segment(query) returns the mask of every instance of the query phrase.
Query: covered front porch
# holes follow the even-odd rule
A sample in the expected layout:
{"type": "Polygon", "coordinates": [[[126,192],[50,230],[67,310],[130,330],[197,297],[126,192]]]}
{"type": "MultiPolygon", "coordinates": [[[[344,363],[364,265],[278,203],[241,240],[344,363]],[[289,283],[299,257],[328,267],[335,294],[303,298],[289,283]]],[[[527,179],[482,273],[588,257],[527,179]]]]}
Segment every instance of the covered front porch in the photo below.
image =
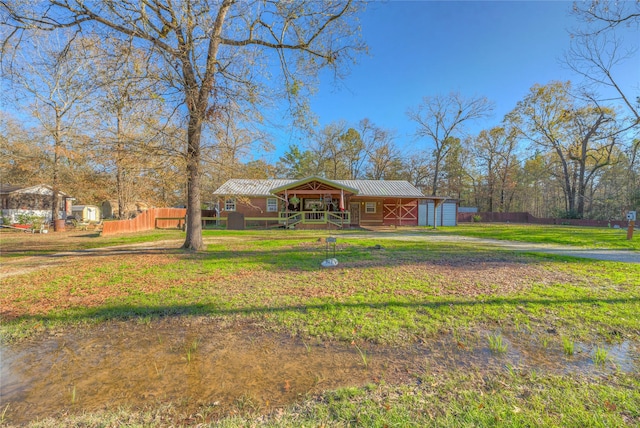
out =
{"type": "Polygon", "coordinates": [[[301,226],[306,228],[323,227],[334,227],[339,229],[352,226],[352,218],[349,211],[345,209],[350,198],[358,193],[358,190],[347,186],[340,185],[335,182],[316,177],[311,177],[306,179],[293,182],[272,190],[272,194],[279,198],[284,204],[284,210],[278,213],[280,224],[287,228],[301,226]]]}

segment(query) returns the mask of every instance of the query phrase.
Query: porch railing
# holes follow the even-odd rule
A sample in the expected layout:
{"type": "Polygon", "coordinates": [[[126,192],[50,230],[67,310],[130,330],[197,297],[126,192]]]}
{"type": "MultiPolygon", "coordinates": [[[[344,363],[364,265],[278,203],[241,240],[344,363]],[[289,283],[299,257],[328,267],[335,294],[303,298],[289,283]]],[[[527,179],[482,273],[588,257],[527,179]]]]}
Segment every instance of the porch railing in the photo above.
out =
{"type": "Polygon", "coordinates": [[[300,223],[305,224],[325,224],[330,223],[340,227],[350,224],[350,213],[348,212],[311,211],[301,211],[299,212],[279,212],[279,218],[281,223],[290,226],[300,223]]]}
{"type": "Polygon", "coordinates": [[[342,227],[346,224],[350,224],[350,212],[327,212],[327,222],[333,224],[337,226],[342,227]]]}
{"type": "Polygon", "coordinates": [[[285,225],[287,227],[293,226],[299,223],[303,222],[304,218],[302,212],[279,212],[280,223],[285,225]]]}

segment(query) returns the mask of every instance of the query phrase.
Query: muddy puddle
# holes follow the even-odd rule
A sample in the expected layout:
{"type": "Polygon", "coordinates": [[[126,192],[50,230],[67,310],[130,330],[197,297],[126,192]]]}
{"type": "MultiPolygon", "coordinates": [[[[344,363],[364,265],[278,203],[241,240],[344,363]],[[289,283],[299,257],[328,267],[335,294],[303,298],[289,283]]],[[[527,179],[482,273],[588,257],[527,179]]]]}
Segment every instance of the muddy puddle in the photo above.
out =
{"type": "Polygon", "coordinates": [[[430,342],[397,347],[361,344],[308,342],[286,336],[266,333],[249,325],[223,325],[211,319],[180,320],[167,319],[148,322],[111,323],[88,329],[74,329],[15,344],[4,344],[0,349],[0,413],[6,409],[5,420],[16,425],[50,416],[117,408],[124,405],[138,407],[170,402],[187,412],[205,406],[216,408],[215,415],[222,416],[245,405],[265,411],[301,399],[304,395],[345,386],[358,386],[383,380],[389,383],[414,382],[423,373],[453,370],[535,370],[540,373],[576,373],[597,376],[617,370],[628,372],[640,372],[640,345],[626,341],[602,346],[606,351],[606,362],[595,364],[595,348],[576,343],[574,355],[566,356],[559,338],[540,340],[531,335],[503,335],[507,350],[503,353],[491,352],[485,333],[461,337],[448,335],[430,342]]]}

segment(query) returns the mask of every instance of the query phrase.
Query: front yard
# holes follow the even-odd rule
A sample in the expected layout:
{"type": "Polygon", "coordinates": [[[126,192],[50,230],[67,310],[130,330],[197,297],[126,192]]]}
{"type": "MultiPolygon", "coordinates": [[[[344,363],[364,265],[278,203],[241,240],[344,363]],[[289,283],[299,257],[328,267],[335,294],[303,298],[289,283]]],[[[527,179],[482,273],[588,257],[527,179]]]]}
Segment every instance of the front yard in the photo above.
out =
{"type": "MultiPolygon", "coordinates": [[[[212,419],[213,410],[200,420],[230,426],[250,424],[286,426],[353,425],[376,426],[469,426],[501,424],[531,426],[614,426],[640,424],[640,360],[630,355],[623,371],[612,350],[621,343],[637,351],[640,340],[640,264],[592,261],[541,255],[521,254],[471,243],[432,241],[433,231],[413,229],[420,239],[402,240],[402,229],[382,240],[374,233],[342,233],[337,235],[337,268],[320,268],[320,262],[327,257],[326,232],[283,231],[277,232],[204,232],[208,250],[195,254],[175,249],[180,245],[180,231],[158,232],[108,240],[95,236],[76,237],[66,248],[82,249],[137,242],[140,246],[125,252],[105,249],[57,259],[50,252],[61,249],[46,234],[18,242],[1,235],[3,272],[42,260],[55,260],[44,269],[28,269],[4,277],[0,286],[1,333],[6,346],[26,340],[40,340],[52,331],[91,328],[116,319],[133,322],[203,317],[222,322],[251,322],[258,330],[309,342],[355,345],[365,360],[379,348],[388,351],[445,342],[461,355],[478,352],[499,366],[469,363],[468,371],[442,365],[431,371],[427,360],[421,371],[355,385],[297,398],[286,406],[244,406],[212,419]],[[514,366],[512,353],[519,342],[535,344],[543,357],[548,348],[572,361],[566,345],[576,343],[589,367],[569,375],[537,365],[514,366]],[[495,346],[497,338],[511,346],[508,351],[495,346]],[[596,352],[605,358],[600,367],[596,352]]],[[[117,425],[126,421],[144,424],[162,416],[166,422],[159,425],[197,423],[178,404],[168,407],[113,409],[81,416],[70,412],[76,423],[117,425]]],[[[557,228],[550,234],[563,239],[579,235],[575,229],[557,228]]],[[[592,234],[598,242],[610,242],[604,235],[592,234]]],[[[57,418],[42,425],[54,426],[62,420],[57,418]]]]}

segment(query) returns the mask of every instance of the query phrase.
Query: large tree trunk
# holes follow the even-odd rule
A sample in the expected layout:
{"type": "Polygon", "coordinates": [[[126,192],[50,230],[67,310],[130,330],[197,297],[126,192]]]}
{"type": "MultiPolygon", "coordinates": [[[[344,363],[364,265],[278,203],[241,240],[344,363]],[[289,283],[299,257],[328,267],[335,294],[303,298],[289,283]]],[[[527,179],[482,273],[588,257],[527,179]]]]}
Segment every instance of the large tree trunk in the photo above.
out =
{"type": "Polygon", "coordinates": [[[116,133],[116,188],[118,207],[118,219],[124,219],[125,217],[126,203],[124,193],[124,175],[123,156],[124,150],[121,132],[121,117],[122,113],[120,108],[118,108],[116,119],[117,120],[116,133]]]}
{"type": "Polygon", "coordinates": [[[200,146],[202,126],[202,122],[192,115],[189,122],[188,134],[187,138],[188,142],[187,155],[187,204],[186,239],[183,248],[194,251],[198,251],[204,248],[204,244],[202,236],[201,213],[200,176],[200,146]]]}
{"type": "MultiPolygon", "coordinates": [[[[586,134],[582,138],[581,145],[581,149],[579,161],[579,169],[577,197],[578,198],[577,207],[577,213],[581,219],[584,213],[585,205],[585,197],[588,181],[586,177],[587,173],[586,172],[588,159],[589,143],[592,137],[597,131],[605,120],[605,114],[601,111],[595,123],[591,126],[586,134]]],[[[602,166],[596,160],[596,164],[592,167],[591,171],[594,171],[602,166]]],[[[605,164],[609,164],[608,156],[605,164]]]]}
{"type": "MultiPolygon", "coordinates": [[[[181,60],[185,89],[185,99],[189,114],[189,121],[187,133],[187,151],[186,156],[187,178],[187,205],[186,238],[183,248],[194,251],[202,250],[204,246],[202,235],[200,181],[201,139],[203,122],[209,105],[209,100],[214,86],[218,52],[223,25],[227,13],[233,2],[229,0],[224,0],[215,20],[209,42],[206,70],[200,87],[197,83],[196,74],[189,53],[189,49],[184,49],[181,60]]],[[[181,40],[180,45],[184,44],[186,40],[181,40]]]]}
{"type": "Polygon", "coordinates": [[[435,166],[433,179],[432,184],[432,196],[437,196],[439,172],[440,160],[439,154],[435,160],[435,166]]]}
{"type": "Polygon", "coordinates": [[[590,132],[588,136],[583,139],[581,146],[581,155],[579,161],[579,168],[577,180],[577,194],[576,213],[579,218],[583,218],[585,204],[586,182],[585,178],[586,174],[587,152],[588,148],[587,146],[591,132],[590,132]]]}
{"type": "Polygon", "coordinates": [[[54,158],[53,163],[52,186],[52,196],[51,205],[52,215],[51,220],[54,222],[59,219],[59,212],[58,208],[60,195],[59,182],[59,160],[62,147],[61,137],[62,133],[61,124],[62,119],[56,107],[55,128],[53,137],[54,141],[54,158]]]}
{"type": "Polygon", "coordinates": [[[584,177],[584,173],[585,172],[581,171],[580,178],[577,191],[577,200],[576,213],[579,218],[583,218],[585,209],[585,204],[586,184],[584,177]]]}
{"type": "Polygon", "coordinates": [[[493,213],[494,209],[494,190],[495,192],[494,185],[493,162],[489,161],[488,164],[488,173],[487,177],[488,185],[488,211],[493,213]]]}
{"type": "Polygon", "coordinates": [[[571,172],[567,161],[563,153],[560,148],[560,146],[556,144],[554,148],[560,160],[562,169],[562,181],[563,179],[562,188],[565,199],[565,210],[567,214],[574,212],[575,208],[575,188],[571,182],[571,172]]]}

